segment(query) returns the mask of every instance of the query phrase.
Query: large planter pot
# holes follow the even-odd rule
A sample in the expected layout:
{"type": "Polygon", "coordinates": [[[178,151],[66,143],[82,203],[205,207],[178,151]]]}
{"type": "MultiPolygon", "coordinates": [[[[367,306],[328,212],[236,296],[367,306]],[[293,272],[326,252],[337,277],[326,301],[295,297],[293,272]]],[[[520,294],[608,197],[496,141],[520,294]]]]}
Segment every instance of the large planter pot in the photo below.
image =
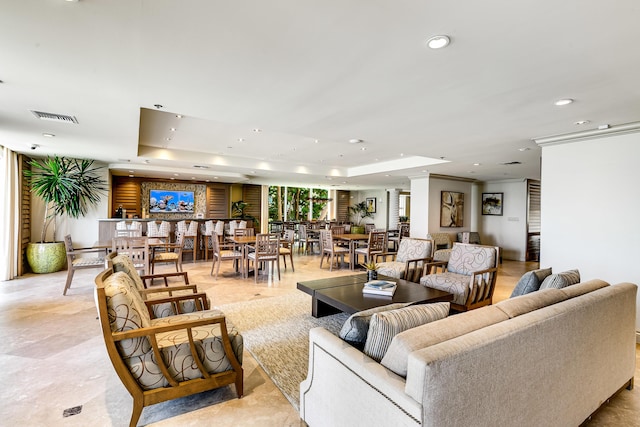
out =
{"type": "Polygon", "coordinates": [[[27,247],[27,260],[29,265],[34,273],[49,273],[56,272],[64,268],[66,261],[66,251],[64,242],[54,242],[50,243],[29,243],[27,247]]]}
{"type": "Polygon", "coordinates": [[[351,233],[354,234],[364,234],[365,232],[365,227],[363,226],[353,226],[352,224],[351,229],[351,233]]]}

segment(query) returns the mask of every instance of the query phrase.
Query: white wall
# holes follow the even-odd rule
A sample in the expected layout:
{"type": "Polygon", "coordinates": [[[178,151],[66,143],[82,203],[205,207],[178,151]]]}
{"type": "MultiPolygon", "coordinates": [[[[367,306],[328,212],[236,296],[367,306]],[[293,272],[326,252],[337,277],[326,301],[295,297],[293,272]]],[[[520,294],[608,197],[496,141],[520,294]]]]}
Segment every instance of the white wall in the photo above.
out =
{"type": "MultiPolygon", "coordinates": [[[[640,210],[640,166],[640,134],[636,133],[542,147],[541,246],[541,265],[553,267],[554,273],[574,268],[579,268],[582,280],[599,278],[613,284],[626,281],[640,284],[640,233],[637,227],[640,210]]],[[[636,329],[640,331],[640,316],[636,313],[636,329]]],[[[640,307],[640,295],[636,303],[640,307]]]]}
{"type": "MultiPolygon", "coordinates": [[[[86,216],[77,219],[73,219],[65,217],[57,217],[57,224],[56,239],[61,242],[66,234],[71,234],[75,247],[90,247],[98,240],[99,234],[99,228],[98,219],[109,218],[109,196],[106,192],[102,197],[100,203],[95,207],[90,210],[86,216]]],[[[31,193],[31,226],[32,242],[36,242],[40,241],[45,207],[43,201],[31,193]]],[[[52,224],[49,228],[45,241],[53,241],[53,228],[52,224]]],[[[108,182],[110,177],[108,171],[105,167],[101,172],[102,177],[108,182]]]]}
{"type": "Polygon", "coordinates": [[[374,222],[376,228],[384,229],[387,228],[388,216],[388,196],[386,190],[365,190],[361,191],[351,192],[352,199],[350,199],[349,206],[355,205],[355,204],[366,200],[366,198],[376,198],[376,212],[373,218],[365,218],[362,222],[362,224],[374,222]]]}
{"type": "MultiPolygon", "coordinates": [[[[505,181],[487,182],[482,185],[482,192],[494,193],[499,192],[503,193],[503,216],[481,215],[479,230],[483,244],[497,245],[501,248],[503,259],[525,261],[526,257],[527,231],[527,183],[525,179],[515,181],[505,181]]],[[[482,209],[479,204],[478,211],[482,209]]],[[[481,193],[480,198],[479,203],[481,203],[481,193]]]]}

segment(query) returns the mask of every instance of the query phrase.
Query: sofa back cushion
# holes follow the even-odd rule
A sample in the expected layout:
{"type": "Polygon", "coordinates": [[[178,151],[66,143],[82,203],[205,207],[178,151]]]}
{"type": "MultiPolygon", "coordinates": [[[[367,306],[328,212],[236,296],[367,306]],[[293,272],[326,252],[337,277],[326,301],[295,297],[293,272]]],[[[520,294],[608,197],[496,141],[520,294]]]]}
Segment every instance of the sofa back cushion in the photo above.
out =
{"type": "MultiPolygon", "coordinates": [[[[112,332],[121,332],[151,326],[150,316],[145,304],[130,277],[125,272],[117,272],[108,277],[104,283],[104,287],[106,298],[107,309],[112,332]]],[[[124,357],[140,356],[148,352],[151,348],[146,338],[135,338],[118,341],[119,353],[124,357]]]]}
{"type": "Polygon", "coordinates": [[[396,257],[396,261],[401,262],[405,262],[408,260],[428,257],[432,256],[433,249],[431,240],[412,238],[403,238],[400,243],[396,257]]]}
{"type": "Polygon", "coordinates": [[[499,302],[495,306],[504,312],[510,319],[521,315],[568,299],[568,297],[558,289],[547,289],[512,298],[499,302]]]}
{"type": "Polygon", "coordinates": [[[441,320],[412,328],[397,334],[392,340],[381,362],[382,365],[401,376],[406,377],[407,373],[408,356],[412,352],[465,334],[473,331],[505,320],[509,318],[503,311],[494,306],[488,306],[473,310],[445,318],[441,320]]]}
{"type": "Polygon", "coordinates": [[[541,285],[540,284],[540,289],[556,288],[559,289],[568,286],[576,284],[580,282],[580,275],[578,270],[574,269],[560,273],[551,275],[545,278],[541,285]]]}
{"type": "Polygon", "coordinates": [[[441,319],[447,317],[450,309],[450,303],[446,302],[444,303],[423,304],[410,306],[393,310],[376,313],[372,316],[363,352],[374,360],[380,362],[384,356],[394,336],[401,332],[411,328],[441,319]]]}
{"type": "Polygon", "coordinates": [[[600,289],[609,285],[608,283],[602,280],[598,279],[593,279],[588,281],[570,286],[565,287],[560,289],[560,293],[561,292],[566,295],[568,299],[578,296],[600,289]]]}
{"type": "Polygon", "coordinates": [[[453,246],[447,268],[449,272],[466,275],[470,275],[472,272],[495,267],[497,265],[496,261],[497,255],[495,248],[491,247],[467,244],[463,244],[455,243],[453,246]]]}
{"type": "Polygon", "coordinates": [[[548,275],[552,274],[552,268],[544,268],[546,269],[541,269],[530,271],[524,274],[520,279],[516,285],[511,295],[511,297],[519,296],[539,290],[541,284],[548,275]]]}

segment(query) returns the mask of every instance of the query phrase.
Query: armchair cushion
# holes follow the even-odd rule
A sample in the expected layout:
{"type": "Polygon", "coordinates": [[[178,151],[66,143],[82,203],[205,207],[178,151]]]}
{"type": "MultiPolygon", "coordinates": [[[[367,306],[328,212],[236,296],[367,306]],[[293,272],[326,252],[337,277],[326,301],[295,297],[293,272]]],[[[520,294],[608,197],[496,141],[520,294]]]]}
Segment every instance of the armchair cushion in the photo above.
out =
{"type": "Polygon", "coordinates": [[[420,284],[427,287],[443,290],[452,293],[454,296],[453,303],[457,304],[464,305],[470,292],[470,284],[471,276],[469,275],[447,272],[427,275],[420,278],[420,284]]]}
{"type": "Polygon", "coordinates": [[[561,289],[562,288],[579,283],[580,281],[580,275],[578,270],[574,269],[556,274],[552,274],[545,278],[540,286],[540,290],[544,289],[553,288],[561,289]]]}
{"type": "Polygon", "coordinates": [[[450,259],[447,266],[447,270],[452,273],[457,273],[465,275],[469,275],[475,271],[488,269],[497,265],[496,260],[497,253],[494,248],[469,244],[454,244],[452,250],[450,259]]]}
{"type": "Polygon", "coordinates": [[[414,327],[447,317],[449,313],[450,303],[446,302],[441,303],[423,304],[410,306],[393,310],[374,313],[371,320],[363,352],[374,360],[380,362],[384,356],[394,336],[401,332],[414,327]]]}
{"type": "Polygon", "coordinates": [[[371,319],[374,313],[396,309],[408,306],[410,303],[396,303],[373,308],[355,313],[349,317],[343,326],[339,334],[340,338],[346,341],[350,344],[362,350],[366,341],[371,319]]]}
{"type": "Polygon", "coordinates": [[[548,268],[544,269],[541,269],[530,271],[524,274],[520,279],[516,285],[510,297],[520,296],[532,292],[537,291],[540,287],[544,279],[552,273],[552,268],[548,268]]]}
{"type": "MultiPolygon", "coordinates": [[[[431,257],[433,249],[432,241],[430,240],[411,238],[403,238],[400,242],[399,248],[394,260],[386,262],[378,263],[378,274],[396,278],[402,278],[405,276],[406,262],[410,260],[431,257]]],[[[408,277],[412,276],[412,272],[411,270],[407,276],[408,277]]]]}

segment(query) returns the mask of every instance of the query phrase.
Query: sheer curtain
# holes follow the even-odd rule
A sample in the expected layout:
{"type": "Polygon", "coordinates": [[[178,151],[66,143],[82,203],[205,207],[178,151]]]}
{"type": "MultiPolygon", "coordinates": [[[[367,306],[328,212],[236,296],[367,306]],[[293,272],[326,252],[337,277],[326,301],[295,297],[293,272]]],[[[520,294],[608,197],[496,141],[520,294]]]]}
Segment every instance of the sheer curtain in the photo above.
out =
{"type": "Polygon", "coordinates": [[[20,183],[18,159],[18,155],[4,146],[0,146],[2,150],[0,154],[0,162],[2,165],[0,172],[0,243],[0,280],[9,280],[15,278],[18,273],[19,251],[19,223],[20,201],[20,183]]]}

